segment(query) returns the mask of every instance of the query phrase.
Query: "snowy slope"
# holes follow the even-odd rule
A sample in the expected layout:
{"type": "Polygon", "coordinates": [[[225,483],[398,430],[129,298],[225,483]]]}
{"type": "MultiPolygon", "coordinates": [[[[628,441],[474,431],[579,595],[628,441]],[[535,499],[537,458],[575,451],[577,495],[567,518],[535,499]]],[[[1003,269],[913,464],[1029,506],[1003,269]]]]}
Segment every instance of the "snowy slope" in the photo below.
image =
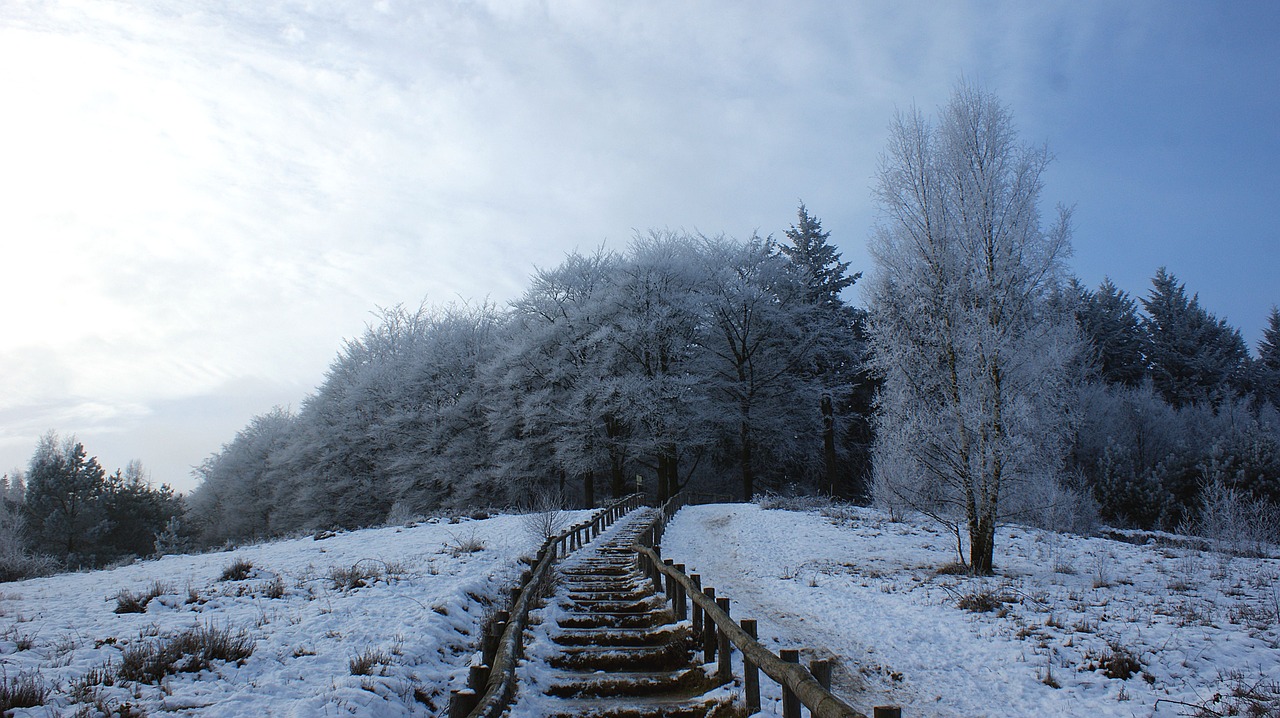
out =
{"type": "Polygon", "coordinates": [[[95,715],[87,706],[115,707],[127,703],[151,713],[184,709],[201,716],[368,716],[435,715],[444,709],[449,681],[466,667],[487,600],[515,581],[521,568],[519,558],[536,550],[536,541],[519,516],[500,516],[484,520],[420,524],[344,533],[318,541],[308,537],[195,556],[172,556],[109,570],[70,574],[0,585],[0,669],[9,679],[38,670],[41,682],[52,688],[45,707],[17,710],[17,716],[95,715]],[[195,625],[246,633],[254,652],[241,664],[215,663],[212,670],[168,676],[159,684],[84,681],[104,666],[116,670],[129,646],[160,641],[195,625]],[[144,613],[115,613],[120,590],[146,594],[159,581],[163,593],[148,603],[144,613]],[[253,564],[244,580],[220,580],[221,573],[239,558],[253,564]],[[339,587],[336,580],[354,568],[365,586],[339,587]],[[366,675],[352,675],[352,661],[362,656],[372,663],[366,675]]]}
{"type": "Polygon", "coordinates": [[[758,619],[761,636],[781,647],[830,649],[838,660],[835,690],[861,711],[882,704],[901,704],[905,716],[1191,716],[1187,703],[1203,703],[1236,687],[1280,682],[1280,561],[1234,558],[1192,550],[1061,535],[1017,527],[1002,529],[997,540],[998,577],[980,579],[938,571],[956,560],[955,538],[923,519],[894,523],[879,511],[843,508],[825,513],[764,510],[753,504],[685,507],[673,520],[664,538],[663,555],[685,564],[731,601],[735,617],[758,619]],[[1129,679],[1107,677],[1105,667],[1122,668],[1126,651],[1142,664],[1129,679]],[[959,607],[987,594],[997,600],[994,609],[980,613],[959,607]]]}

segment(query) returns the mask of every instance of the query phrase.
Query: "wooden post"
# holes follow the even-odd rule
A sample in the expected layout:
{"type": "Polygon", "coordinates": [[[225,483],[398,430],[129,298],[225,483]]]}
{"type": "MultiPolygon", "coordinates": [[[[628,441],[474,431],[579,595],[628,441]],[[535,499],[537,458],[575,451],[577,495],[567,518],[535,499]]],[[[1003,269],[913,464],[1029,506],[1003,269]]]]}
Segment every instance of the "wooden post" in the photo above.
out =
{"type": "MultiPolygon", "coordinates": [[[[695,636],[700,635],[703,618],[701,606],[691,600],[692,620],[692,628],[695,636]]],[[[701,592],[701,576],[698,574],[691,574],[690,579],[698,591],[701,592]]]]}
{"type": "MultiPolygon", "coordinates": [[[[760,700],[759,671],[757,666],[747,658],[745,653],[743,657],[745,699],[748,714],[753,715],[761,710],[760,700]]],[[[757,630],[757,622],[753,619],[743,619],[740,623],[743,630],[754,639],[758,639],[757,630]]]]}
{"type": "MultiPolygon", "coordinates": [[[[801,704],[797,696],[783,684],[782,688],[783,694],[783,718],[800,718],[801,714],[801,704]]],[[[779,653],[780,660],[791,663],[799,663],[799,652],[795,649],[782,649],[779,653]]]]}
{"type": "MultiPolygon", "coordinates": [[[[717,680],[720,685],[729,683],[732,679],[730,642],[728,635],[725,631],[717,631],[719,657],[717,671],[717,680]]],[[[728,615],[730,610],[730,600],[726,597],[720,597],[715,600],[718,607],[728,615]]]]}
{"type": "MultiPolygon", "coordinates": [[[[675,588],[675,619],[678,621],[686,620],[688,604],[685,587],[682,582],[677,581],[675,588]]],[[[685,564],[675,564],[673,568],[681,574],[684,574],[685,564]]]]}
{"type": "MultiPolygon", "coordinates": [[[[676,580],[669,574],[665,574],[665,588],[666,598],[668,602],[674,604],[676,580]]],[[[672,567],[674,563],[673,559],[668,558],[663,560],[664,567],[672,567]]]]}
{"type": "Polygon", "coordinates": [[[487,665],[472,665],[469,667],[468,686],[471,690],[481,693],[487,682],[491,668],[487,665]]]}
{"type": "Polygon", "coordinates": [[[448,713],[449,718],[466,718],[475,707],[478,702],[479,695],[473,690],[469,689],[455,689],[451,691],[448,713]]]}
{"type": "Polygon", "coordinates": [[[901,708],[897,706],[877,706],[873,708],[873,718],[901,718],[901,708]]]}
{"type": "Polygon", "coordinates": [[[810,672],[822,687],[826,690],[830,691],[831,686],[832,666],[831,661],[823,659],[815,659],[810,662],[810,672]]]}
{"type": "MultiPolygon", "coordinates": [[[[703,637],[704,663],[710,663],[715,660],[717,644],[715,623],[711,619],[709,613],[704,618],[703,637]]],[[[714,588],[708,587],[703,590],[704,595],[708,598],[714,601],[716,597],[714,588]]]]}

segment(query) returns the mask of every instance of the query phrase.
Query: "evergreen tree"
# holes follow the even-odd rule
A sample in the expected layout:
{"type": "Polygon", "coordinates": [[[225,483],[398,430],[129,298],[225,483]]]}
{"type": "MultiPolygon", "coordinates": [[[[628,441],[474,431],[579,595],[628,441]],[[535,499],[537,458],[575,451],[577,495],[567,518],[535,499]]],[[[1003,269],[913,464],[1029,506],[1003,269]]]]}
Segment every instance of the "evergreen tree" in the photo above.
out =
{"type": "Polygon", "coordinates": [[[1105,278],[1095,293],[1081,287],[1073,279],[1073,286],[1079,294],[1081,301],[1075,313],[1084,337],[1091,343],[1100,374],[1107,383],[1138,386],[1142,381],[1146,371],[1143,355],[1143,334],[1135,303],[1126,292],[1119,290],[1109,278],[1105,278]]]}
{"type": "Polygon", "coordinates": [[[866,498],[870,461],[871,427],[870,420],[874,384],[863,368],[866,351],[865,312],[851,307],[840,298],[841,291],[854,285],[863,273],[847,274],[850,262],[840,262],[841,254],[828,241],[830,233],[822,228],[820,220],[801,203],[798,209],[798,222],[784,233],[789,243],[778,248],[797,272],[806,289],[806,300],[819,311],[812,313],[816,340],[813,355],[813,370],[824,388],[819,398],[819,409],[823,423],[823,475],[820,483],[822,493],[842,494],[861,500],[866,498]],[[838,432],[837,423],[843,423],[846,431],[838,432]],[[842,474],[849,486],[841,487],[842,474]]]}
{"type": "Polygon", "coordinates": [[[56,433],[51,431],[42,437],[32,458],[28,472],[25,505],[28,531],[36,550],[67,560],[76,558],[89,551],[105,527],[102,501],[105,485],[105,473],[95,457],[88,457],[82,444],[72,437],[60,442],[56,433]]]}
{"type": "Polygon", "coordinates": [[[1161,266],[1152,280],[1152,291],[1142,303],[1147,315],[1143,322],[1146,335],[1145,351],[1154,385],[1166,400],[1176,408],[1203,402],[1215,406],[1230,396],[1242,393],[1248,352],[1240,333],[1202,308],[1196,295],[1187,296],[1185,286],[1177,281],[1176,277],[1161,266]]]}
{"type": "Polygon", "coordinates": [[[845,306],[838,296],[842,290],[853,285],[861,276],[860,272],[850,275],[846,274],[851,263],[840,261],[841,255],[833,245],[827,243],[830,233],[822,229],[820,220],[809,214],[805,205],[801,203],[798,210],[798,225],[793,225],[784,233],[791,245],[783,245],[778,248],[799,271],[808,289],[808,298],[811,303],[838,310],[845,306]]]}
{"type": "Polygon", "coordinates": [[[1268,325],[1263,332],[1263,336],[1258,345],[1258,359],[1256,363],[1256,392],[1261,400],[1269,401],[1273,406],[1280,408],[1280,309],[1273,305],[1268,320],[1268,325]]]}

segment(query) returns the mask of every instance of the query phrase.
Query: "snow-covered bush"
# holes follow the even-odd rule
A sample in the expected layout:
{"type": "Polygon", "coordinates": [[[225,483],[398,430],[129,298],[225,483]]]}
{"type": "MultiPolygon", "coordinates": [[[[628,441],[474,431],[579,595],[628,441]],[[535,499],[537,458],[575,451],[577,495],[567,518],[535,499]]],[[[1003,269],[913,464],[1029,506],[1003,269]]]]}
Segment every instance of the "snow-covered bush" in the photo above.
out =
{"type": "Polygon", "coordinates": [[[1184,527],[1184,531],[1211,540],[1228,552],[1253,556],[1267,556],[1270,546],[1280,541],[1280,508],[1263,500],[1254,498],[1228,485],[1219,475],[1202,485],[1197,515],[1194,521],[1184,527]]]}

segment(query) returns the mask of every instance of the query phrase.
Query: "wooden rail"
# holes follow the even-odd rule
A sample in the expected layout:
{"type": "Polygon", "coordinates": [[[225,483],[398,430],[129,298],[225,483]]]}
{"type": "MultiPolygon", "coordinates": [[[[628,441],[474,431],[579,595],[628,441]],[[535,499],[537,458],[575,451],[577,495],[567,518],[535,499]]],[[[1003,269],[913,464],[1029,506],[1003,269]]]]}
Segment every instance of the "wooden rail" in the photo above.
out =
{"type": "MultiPolygon", "coordinates": [[[[661,541],[667,522],[686,503],[683,495],[678,494],[661,507],[650,531],[642,533],[634,546],[643,572],[655,581],[661,591],[664,587],[677,619],[682,620],[692,612],[691,621],[695,636],[701,634],[705,663],[717,661],[717,678],[722,684],[732,681],[729,644],[738,648],[743,658],[743,677],[746,705],[749,712],[758,712],[760,708],[758,671],[762,671],[782,686],[784,718],[800,718],[800,705],[807,707],[814,718],[867,718],[830,692],[830,662],[814,660],[808,670],[798,664],[798,650],[783,650],[781,656],[775,655],[756,640],[756,621],[743,620],[741,625],[730,616],[728,597],[716,596],[714,587],[702,587],[699,575],[685,575],[684,565],[661,557],[661,541]]],[[[874,709],[874,718],[900,718],[900,708],[880,705],[874,709]]]]}
{"type": "Polygon", "coordinates": [[[508,708],[514,697],[516,688],[515,668],[523,653],[523,636],[529,612],[541,594],[553,565],[561,558],[581,547],[604,531],[615,521],[642,504],[642,494],[633,494],[616,501],[598,511],[591,517],[546,540],[537,553],[532,569],[525,571],[518,586],[510,612],[500,612],[492,631],[486,634],[482,642],[482,665],[471,666],[467,689],[452,690],[448,714],[449,718],[497,718],[508,708]]]}

